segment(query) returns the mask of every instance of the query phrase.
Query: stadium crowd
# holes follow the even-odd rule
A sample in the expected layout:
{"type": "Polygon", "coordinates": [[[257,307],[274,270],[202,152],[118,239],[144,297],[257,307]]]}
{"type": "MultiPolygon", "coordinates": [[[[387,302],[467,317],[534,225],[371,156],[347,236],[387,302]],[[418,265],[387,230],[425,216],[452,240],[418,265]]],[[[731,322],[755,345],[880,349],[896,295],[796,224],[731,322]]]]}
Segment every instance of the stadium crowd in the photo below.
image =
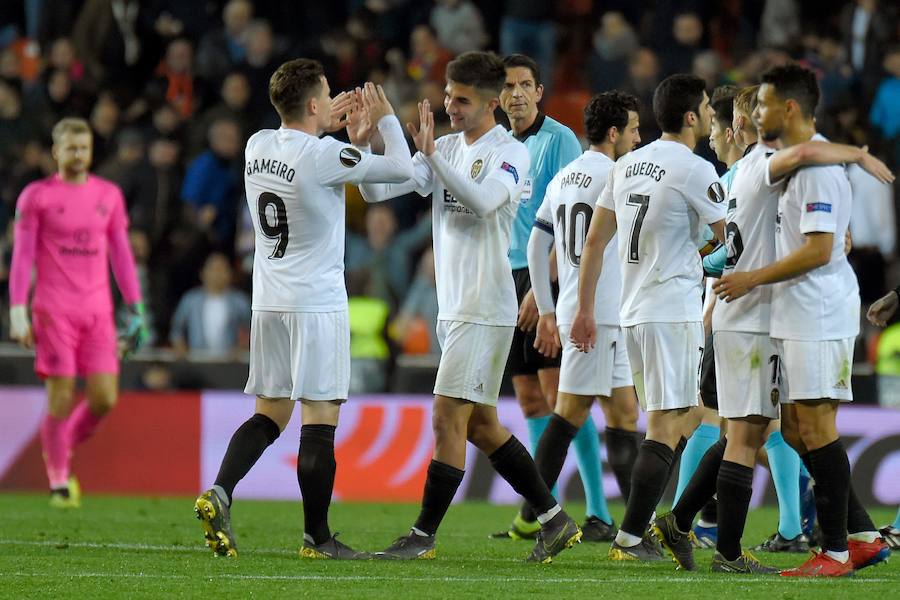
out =
{"type": "MultiPolygon", "coordinates": [[[[873,0],[801,2],[794,0],[690,0],[679,2],[488,0],[350,0],[327,3],[232,0],[29,0],[0,5],[0,305],[0,315],[7,315],[7,282],[16,199],[26,184],[54,172],[49,130],[62,116],[87,117],[94,131],[94,170],[123,188],[131,223],[131,240],[156,345],[225,356],[247,346],[253,232],[243,191],[243,148],[248,135],[261,128],[277,128],[280,122],[268,99],[268,77],[286,58],[304,56],[322,60],[335,94],[372,80],[383,85],[402,122],[417,120],[416,101],[427,97],[435,107],[443,104],[444,67],[455,55],[475,48],[531,55],[543,69],[545,112],[582,134],[582,109],[592,93],[620,88],[637,96],[647,112],[657,83],[674,72],[691,72],[707,80],[709,90],[722,83],[750,84],[767,68],[795,59],[816,71],[824,97],[817,116],[819,130],[834,141],[867,146],[896,170],[900,164],[900,21],[895,3],[873,0]]],[[[354,357],[360,360],[360,383],[385,382],[385,367],[398,352],[435,353],[434,329],[437,314],[427,201],[412,195],[367,208],[358,192],[349,191],[346,271],[351,303],[354,357]]],[[[895,279],[895,197],[854,203],[852,257],[864,304],[874,302],[895,279]]],[[[641,115],[641,139],[652,140],[660,135],[651,112],[641,115]]],[[[449,131],[449,120],[438,110],[436,137],[449,131]]],[[[697,151],[715,163],[715,157],[704,141],[697,151]]]]}

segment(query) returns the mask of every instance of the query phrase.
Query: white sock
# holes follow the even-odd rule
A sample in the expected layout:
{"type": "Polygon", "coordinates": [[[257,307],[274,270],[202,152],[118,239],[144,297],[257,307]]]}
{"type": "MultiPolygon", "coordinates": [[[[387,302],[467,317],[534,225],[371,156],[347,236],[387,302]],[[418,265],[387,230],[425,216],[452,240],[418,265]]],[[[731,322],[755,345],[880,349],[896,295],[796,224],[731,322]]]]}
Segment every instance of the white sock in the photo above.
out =
{"type": "Polygon", "coordinates": [[[543,525],[545,524],[562,511],[562,510],[559,504],[557,504],[551,508],[545,513],[537,515],[537,519],[540,524],[543,525]]]}
{"type": "Polygon", "coordinates": [[[849,558],[849,551],[840,552],[828,550],[824,553],[828,556],[839,562],[844,563],[848,562],[849,558]]]}
{"type": "Polygon", "coordinates": [[[848,540],[871,543],[880,537],[880,533],[876,531],[867,531],[863,532],[859,532],[848,535],[848,540]]]}
{"type": "Polygon", "coordinates": [[[697,524],[699,527],[708,528],[712,528],[717,527],[717,523],[711,523],[706,521],[702,519],[699,519],[697,524]]]}
{"type": "Polygon", "coordinates": [[[628,548],[636,546],[641,543],[642,539],[641,537],[630,534],[620,529],[617,534],[615,539],[615,543],[622,547],[628,548]]]}
{"type": "Polygon", "coordinates": [[[429,537],[430,534],[427,533],[415,527],[411,527],[411,532],[418,536],[425,537],[429,537]]]}

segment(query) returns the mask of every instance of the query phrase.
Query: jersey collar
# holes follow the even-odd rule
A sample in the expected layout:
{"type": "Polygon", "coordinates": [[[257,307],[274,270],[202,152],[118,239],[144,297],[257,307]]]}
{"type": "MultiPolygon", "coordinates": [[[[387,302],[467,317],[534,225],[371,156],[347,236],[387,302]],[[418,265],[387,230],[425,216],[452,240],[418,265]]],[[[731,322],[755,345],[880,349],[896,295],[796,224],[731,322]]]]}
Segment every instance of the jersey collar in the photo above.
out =
{"type": "Polygon", "coordinates": [[[530,127],[519,135],[514,134],[514,138],[520,142],[524,142],[529,137],[538,133],[542,126],[545,120],[545,115],[539,111],[536,118],[530,127]]]}

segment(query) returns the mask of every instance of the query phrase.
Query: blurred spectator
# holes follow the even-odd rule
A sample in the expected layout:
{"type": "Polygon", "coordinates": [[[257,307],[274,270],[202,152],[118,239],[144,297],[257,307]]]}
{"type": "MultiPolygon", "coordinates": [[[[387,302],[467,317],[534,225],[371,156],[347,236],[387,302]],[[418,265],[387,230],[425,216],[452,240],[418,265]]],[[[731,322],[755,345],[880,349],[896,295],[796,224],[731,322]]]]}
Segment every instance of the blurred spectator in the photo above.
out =
{"type": "Polygon", "coordinates": [[[766,46],[783,48],[788,46],[800,35],[800,12],[796,0],[766,0],[759,29],[760,33],[759,42],[761,46],[766,46]]]}
{"type": "Polygon", "coordinates": [[[121,130],[116,137],[116,153],[98,166],[96,174],[113,181],[122,189],[128,209],[132,207],[134,199],[135,188],[140,188],[142,183],[136,175],[136,168],[141,165],[145,150],[143,137],[139,130],[132,128],[121,130]]]}
{"type": "Polygon", "coordinates": [[[282,59],[276,49],[274,35],[268,21],[258,20],[250,24],[245,32],[246,42],[246,52],[242,63],[239,68],[246,76],[249,83],[251,94],[248,109],[261,120],[260,126],[277,128],[279,121],[276,114],[269,101],[268,88],[269,79],[281,63],[282,59]]]}
{"type": "Polygon", "coordinates": [[[169,42],[163,59],[155,70],[154,75],[146,87],[144,97],[149,104],[154,107],[168,102],[184,120],[189,118],[203,101],[203,85],[193,74],[193,48],[191,42],[183,38],[176,38],[169,42]]]}
{"type": "Polygon", "coordinates": [[[401,306],[399,313],[390,326],[391,337],[397,340],[405,353],[418,354],[440,354],[440,348],[436,334],[438,308],[433,250],[429,246],[423,253],[419,263],[416,275],[401,306]]]}
{"type": "Polygon", "coordinates": [[[43,130],[48,131],[62,118],[68,116],[87,116],[90,106],[90,98],[73,88],[73,84],[66,72],[59,70],[54,70],[46,73],[37,81],[38,85],[32,89],[28,104],[30,109],[37,117],[43,130]]]}
{"type": "MultiPolygon", "coordinates": [[[[151,299],[150,269],[149,265],[150,253],[149,242],[145,232],[138,229],[131,228],[129,232],[129,240],[134,258],[138,281],[142,296],[145,300],[145,309],[144,318],[149,334],[146,342],[147,346],[155,345],[158,339],[158,332],[156,328],[155,311],[155,306],[146,300],[151,299]]],[[[125,306],[121,305],[117,315],[119,323],[126,323],[130,314],[125,306]]]]}
{"type": "Polygon", "coordinates": [[[366,237],[351,233],[346,236],[345,268],[350,277],[356,272],[364,271],[368,274],[367,295],[376,297],[384,301],[392,308],[396,308],[408,287],[412,272],[413,255],[431,236],[431,222],[430,215],[422,218],[414,228],[397,234],[397,225],[395,213],[389,204],[374,204],[369,206],[366,215],[366,237]]]}
{"type": "Polygon", "coordinates": [[[38,138],[42,133],[39,125],[32,120],[32,113],[26,113],[23,109],[20,93],[12,86],[0,79],[0,175],[4,171],[5,166],[15,161],[20,157],[25,143],[30,140],[38,138]]]}
{"type": "Polygon", "coordinates": [[[697,53],[694,57],[691,70],[693,74],[703,79],[706,83],[707,89],[713,89],[722,83],[722,62],[720,57],[714,50],[707,50],[697,53]]]}
{"type": "Polygon", "coordinates": [[[816,72],[819,80],[821,94],[820,109],[833,105],[836,99],[850,92],[854,80],[853,71],[845,59],[844,50],[838,38],[827,34],[818,38],[815,51],[807,54],[806,59],[807,66],[816,72]]]}
{"type": "Polygon", "coordinates": [[[628,60],[631,55],[638,47],[638,37],[634,30],[620,12],[611,11],[604,14],[601,19],[601,24],[593,36],[593,48],[589,62],[590,89],[596,93],[612,90],[618,88],[626,77],[628,60]]]}
{"type": "Polygon", "coordinates": [[[894,255],[896,240],[896,221],[892,186],[880,182],[857,166],[853,165],[846,170],[850,180],[853,201],[851,207],[850,230],[853,242],[853,248],[848,258],[857,274],[862,301],[867,304],[873,302],[882,296],[887,286],[885,275],[887,260],[894,255]]]}
{"type": "Polygon", "coordinates": [[[436,31],[439,43],[455,55],[470,51],[483,49],[489,39],[484,27],[483,19],[480,10],[469,0],[437,0],[430,16],[431,27],[436,31]]]}
{"type": "Polygon", "coordinates": [[[233,252],[238,197],[240,193],[240,159],[243,142],[238,124],[231,120],[223,119],[214,122],[210,128],[208,138],[210,149],[200,155],[188,166],[181,191],[182,200],[195,210],[196,220],[201,230],[205,232],[213,245],[226,252],[233,252]]]}
{"type": "Polygon", "coordinates": [[[659,62],[654,52],[648,48],[640,48],[634,53],[629,61],[627,78],[620,89],[637,97],[640,102],[640,135],[642,140],[649,140],[656,139],[659,135],[660,131],[658,127],[652,105],[653,93],[660,80],[660,73],[659,62]]]}
{"type": "Polygon", "coordinates": [[[428,25],[423,24],[416,27],[412,32],[410,38],[410,48],[411,54],[407,68],[408,75],[415,81],[429,80],[443,85],[445,81],[445,75],[446,67],[452,58],[450,52],[439,43],[435,31],[428,25]]]}
{"type": "Polygon", "coordinates": [[[211,357],[224,358],[245,348],[239,344],[250,326],[251,307],[249,298],[245,293],[231,288],[232,271],[228,258],[222,253],[213,253],[206,259],[201,274],[202,286],[189,291],[179,302],[174,315],[169,340],[177,352],[184,354],[189,352],[211,357]]]}
{"type": "Polygon", "coordinates": [[[676,73],[686,73],[691,72],[694,59],[700,50],[704,31],[703,24],[697,14],[693,12],[683,12],[675,15],[672,27],[672,35],[674,43],[665,47],[662,60],[663,66],[662,73],[663,77],[676,73]]]}
{"type": "Polygon", "coordinates": [[[222,11],[223,26],[206,33],[200,40],[197,55],[197,74],[209,81],[217,82],[222,80],[226,74],[243,61],[246,55],[245,43],[247,30],[253,16],[253,5],[247,0],[229,0],[222,11]]]}
{"type": "Polygon", "coordinates": [[[895,44],[889,48],[885,55],[884,62],[884,69],[887,73],[886,77],[880,83],[869,115],[869,119],[872,125],[882,137],[886,139],[892,149],[893,165],[900,165],[900,44],[895,44]]]}
{"type": "Polygon", "coordinates": [[[65,72],[74,84],[83,88],[88,88],[85,65],[76,56],[74,47],[70,38],[66,37],[62,37],[53,41],[48,54],[47,68],[65,72]]]}
{"type": "Polygon", "coordinates": [[[119,107],[109,94],[101,94],[94,105],[89,119],[93,133],[93,161],[95,165],[101,164],[112,150],[113,140],[119,123],[120,115],[119,107]]]}
{"type": "Polygon", "coordinates": [[[895,2],[881,3],[877,0],[856,0],[844,7],[840,17],[841,27],[850,64],[859,79],[866,101],[872,98],[881,76],[882,56],[886,46],[896,34],[897,7],[895,2]]]}
{"type": "Polygon", "coordinates": [[[504,4],[504,15],[501,21],[499,44],[501,55],[520,53],[532,57],[537,63],[544,82],[546,96],[550,94],[549,86],[554,80],[556,56],[557,26],[554,20],[554,3],[543,0],[507,0],[504,4]]]}
{"type": "Polygon", "coordinates": [[[218,102],[191,121],[188,142],[188,157],[192,158],[201,152],[205,144],[209,129],[213,122],[224,119],[231,120],[239,124],[241,131],[242,139],[246,139],[258,129],[254,116],[247,108],[249,103],[251,91],[246,75],[236,70],[226,76],[221,86],[218,102]]]}
{"type": "Polygon", "coordinates": [[[391,309],[390,305],[384,300],[373,295],[370,288],[371,278],[369,272],[362,270],[347,273],[348,317],[350,330],[351,360],[350,394],[362,393],[383,392],[386,387],[391,356],[391,348],[388,342],[387,330],[391,309]]]}

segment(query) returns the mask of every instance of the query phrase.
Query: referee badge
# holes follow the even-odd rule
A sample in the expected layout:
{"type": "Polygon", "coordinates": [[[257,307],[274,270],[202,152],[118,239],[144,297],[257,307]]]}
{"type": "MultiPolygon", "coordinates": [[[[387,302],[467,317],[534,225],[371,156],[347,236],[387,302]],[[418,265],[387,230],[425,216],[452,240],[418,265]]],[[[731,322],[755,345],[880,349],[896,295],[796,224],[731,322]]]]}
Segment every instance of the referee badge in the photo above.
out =
{"type": "Polygon", "coordinates": [[[470,175],[473,180],[477,178],[481,172],[484,164],[482,159],[477,159],[472,165],[470,171],[470,175]]]}

